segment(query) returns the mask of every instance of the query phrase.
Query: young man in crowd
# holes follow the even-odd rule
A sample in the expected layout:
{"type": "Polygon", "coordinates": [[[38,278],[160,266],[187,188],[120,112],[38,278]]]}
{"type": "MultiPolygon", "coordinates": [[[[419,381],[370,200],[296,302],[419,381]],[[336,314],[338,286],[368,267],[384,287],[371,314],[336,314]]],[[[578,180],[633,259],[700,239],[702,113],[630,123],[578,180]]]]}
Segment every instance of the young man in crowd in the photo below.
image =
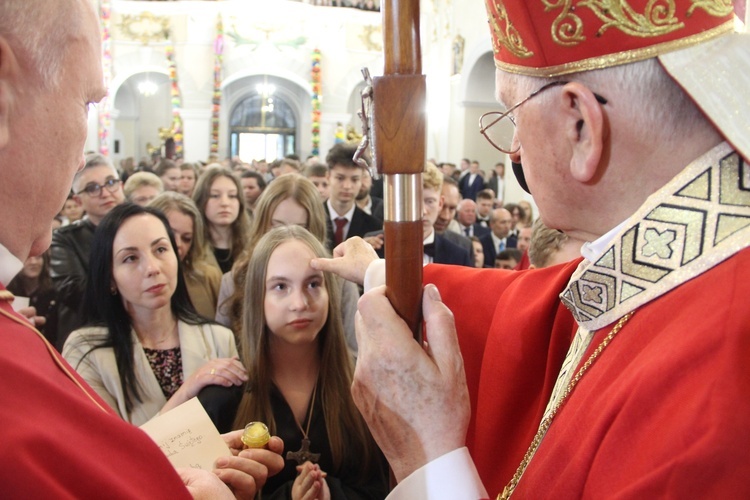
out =
{"type": "MultiPolygon", "coordinates": [[[[369,175],[361,166],[354,162],[353,157],[357,148],[355,144],[340,143],[333,146],[326,157],[330,178],[330,196],[324,205],[328,218],[328,245],[330,250],[343,241],[354,236],[363,237],[369,233],[376,232],[382,230],[383,224],[372,216],[366,213],[356,205],[355,200],[356,196],[359,192],[363,176],[369,175]]],[[[382,248],[382,235],[370,237],[368,241],[377,249],[382,248]]]]}

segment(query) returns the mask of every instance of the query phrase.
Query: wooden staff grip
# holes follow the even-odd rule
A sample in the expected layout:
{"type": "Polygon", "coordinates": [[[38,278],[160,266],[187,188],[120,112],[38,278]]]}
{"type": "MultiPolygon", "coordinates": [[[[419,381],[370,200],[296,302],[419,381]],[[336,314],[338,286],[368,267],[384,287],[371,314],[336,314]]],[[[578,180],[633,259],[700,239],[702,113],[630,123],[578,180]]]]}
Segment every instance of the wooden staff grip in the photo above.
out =
{"type": "Polygon", "coordinates": [[[420,9],[419,0],[383,0],[381,4],[382,18],[383,24],[385,61],[384,74],[388,75],[397,74],[421,74],[421,49],[419,25],[420,19],[420,9]]]}
{"type": "Polygon", "coordinates": [[[386,221],[384,227],[386,246],[386,295],[396,311],[406,322],[414,334],[416,340],[421,344],[422,340],[422,310],[421,306],[422,290],[422,276],[423,254],[415,249],[422,249],[422,221],[406,222],[392,222],[386,221]]]}
{"type": "Polygon", "coordinates": [[[377,171],[382,174],[419,174],[424,170],[426,145],[426,121],[425,117],[426,85],[424,75],[395,75],[375,78],[373,82],[373,93],[376,97],[373,103],[373,135],[377,164],[377,171]]]}

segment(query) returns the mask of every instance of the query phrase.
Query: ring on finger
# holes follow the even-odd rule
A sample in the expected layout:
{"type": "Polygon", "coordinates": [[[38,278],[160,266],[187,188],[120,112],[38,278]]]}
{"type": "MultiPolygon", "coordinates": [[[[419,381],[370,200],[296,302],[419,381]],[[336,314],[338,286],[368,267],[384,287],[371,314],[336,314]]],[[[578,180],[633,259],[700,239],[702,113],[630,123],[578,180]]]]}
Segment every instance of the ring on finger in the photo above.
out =
{"type": "Polygon", "coordinates": [[[215,375],[216,371],[215,367],[214,369],[213,367],[210,372],[211,375],[215,375]]]}

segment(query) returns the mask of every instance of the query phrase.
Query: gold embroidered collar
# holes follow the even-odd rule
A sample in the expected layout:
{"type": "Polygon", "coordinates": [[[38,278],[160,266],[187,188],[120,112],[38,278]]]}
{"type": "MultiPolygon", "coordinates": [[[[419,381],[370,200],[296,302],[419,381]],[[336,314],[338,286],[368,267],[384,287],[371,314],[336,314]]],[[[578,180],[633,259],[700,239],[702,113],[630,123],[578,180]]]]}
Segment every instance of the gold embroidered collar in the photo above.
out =
{"type": "Polygon", "coordinates": [[[560,297],[580,325],[590,330],[595,330],[610,324],[630,312],[708,270],[750,245],[750,166],[727,143],[723,143],[694,161],[664,187],[652,195],[630,219],[597,261],[580,267],[572,276],[568,285],[560,297]]]}

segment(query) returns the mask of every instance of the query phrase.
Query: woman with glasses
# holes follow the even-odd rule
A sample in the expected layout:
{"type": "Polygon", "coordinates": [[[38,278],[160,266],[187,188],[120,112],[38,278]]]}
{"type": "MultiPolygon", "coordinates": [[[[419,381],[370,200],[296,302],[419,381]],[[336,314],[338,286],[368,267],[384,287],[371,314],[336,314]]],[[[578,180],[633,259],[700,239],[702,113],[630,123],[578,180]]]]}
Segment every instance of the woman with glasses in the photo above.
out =
{"type": "Polygon", "coordinates": [[[107,158],[97,153],[87,156],[83,169],[75,175],[73,182],[74,201],[87,213],[85,217],[76,222],[60,228],[53,234],[50,251],[50,272],[54,285],[58,292],[58,341],[57,348],[61,349],[69,333],[85,324],[88,305],[82,301],[86,288],[90,249],[96,228],[105,216],[114,208],[124,202],[122,183],[115,168],[107,158]]]}
{"type": "Polygon", "coordinates": [[[200,178],[195,187],[193,198],[203,217],[205,236],[223,274],[230,271],[234,263],[244,251],[249,238],[249,219],[245,209],[245,204],[241,184],[231,171],[217,165],[208,168],[200,178]]]}

